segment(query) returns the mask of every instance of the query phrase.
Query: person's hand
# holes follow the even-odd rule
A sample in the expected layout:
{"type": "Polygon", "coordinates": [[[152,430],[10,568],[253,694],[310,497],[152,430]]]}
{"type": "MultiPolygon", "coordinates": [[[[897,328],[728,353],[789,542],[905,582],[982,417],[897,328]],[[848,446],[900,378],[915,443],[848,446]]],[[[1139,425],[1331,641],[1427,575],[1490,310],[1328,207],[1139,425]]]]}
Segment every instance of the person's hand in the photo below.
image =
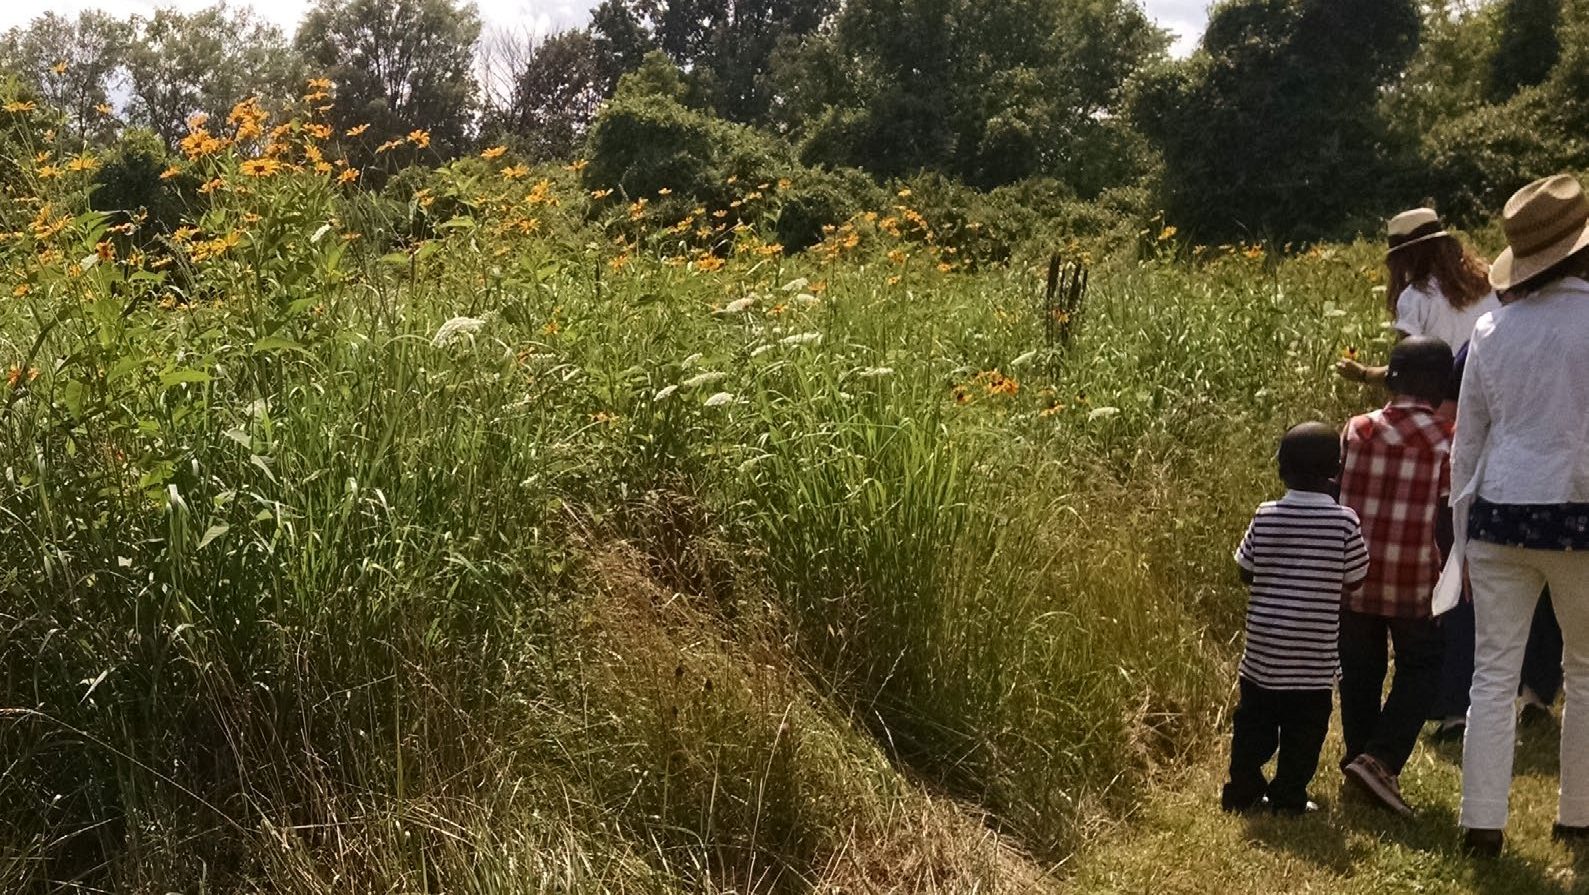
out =
{"type": "Polygon", "coordinates": [[[1349,359],[1342,359],[1337,363],[1335,368],[1338,375],[1347,380],[1358,382],[1366,382],[1368,368],[1355,360],[1349,359]]]}

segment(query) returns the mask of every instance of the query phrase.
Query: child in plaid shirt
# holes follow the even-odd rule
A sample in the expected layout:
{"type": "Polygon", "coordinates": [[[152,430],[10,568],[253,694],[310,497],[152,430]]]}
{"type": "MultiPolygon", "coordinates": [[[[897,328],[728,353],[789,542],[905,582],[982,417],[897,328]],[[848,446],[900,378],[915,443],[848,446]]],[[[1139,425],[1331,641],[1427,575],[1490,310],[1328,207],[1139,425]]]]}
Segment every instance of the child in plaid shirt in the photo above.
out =
{"type": "Polygon", "coordinates": [[[1381,805],[1405,816],[1413,812],[1400,794],[1399,775],[1438,696],[1443,655],[1443,636],[1432,611],[1432,594],[1442,566],[1440,539],[1449,540],[1450,457],[1453,425],[1435,411],[1449,390],[1452,361],[1451,348],[1438,339],[1416,337],[1403,340],[1392,350],[1386,383],[1394,396],[1386,408],[1351,419],[1344,433],[1340,502],[1358,513],[1370,557],[1370,570],[1362,588],[1344,599],[1340,619],[1340,703],[1346,754],[1342,767],[1346,777],[1381,805]],[[1389,695],[1380,703],[1387,671],[1387,638],[1394,646],[1395,667],[1389,695]]]}

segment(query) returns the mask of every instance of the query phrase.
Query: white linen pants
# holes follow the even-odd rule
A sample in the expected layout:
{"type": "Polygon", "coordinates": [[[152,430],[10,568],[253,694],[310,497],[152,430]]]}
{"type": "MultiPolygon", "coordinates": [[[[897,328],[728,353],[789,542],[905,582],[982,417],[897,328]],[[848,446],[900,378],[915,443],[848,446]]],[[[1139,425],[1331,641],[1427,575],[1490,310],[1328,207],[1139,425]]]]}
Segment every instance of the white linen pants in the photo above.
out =
{"type": "Polygon", "coordinates": [[[1461,826],[1470,829],[1503,829],[1506,824],[1516,736],[1516,698],[1531,621],[1542,590],[1548,583],[1563,637],[1566,704],[1562,720],[1559,822],[1571,826],[1589,826],[1589,551],[1572,552],[1522,549],[1470,540],[1467,547],[1476,618],[1475,667],[1463,754],[1463,787],[1461,826]]]}

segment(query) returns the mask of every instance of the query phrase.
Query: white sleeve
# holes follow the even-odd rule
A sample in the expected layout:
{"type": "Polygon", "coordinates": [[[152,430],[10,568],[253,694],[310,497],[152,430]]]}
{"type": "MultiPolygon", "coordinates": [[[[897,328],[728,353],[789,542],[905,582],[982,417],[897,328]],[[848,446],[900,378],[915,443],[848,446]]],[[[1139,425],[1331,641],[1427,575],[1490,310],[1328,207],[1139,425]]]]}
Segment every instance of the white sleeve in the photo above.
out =
{"type": "Polygon", "coordinates": [[[1481,342],[1477,332],[1468,344],[1468,352],[1461,386],[1451,460],[1451,498],[1454,505],[1473,486],[1480,484],[1473,480],[1491,428],[1491,418],[1482,359],[1481,342]]]}
{"type": "Polygon", "coordinates": [[[1415,286],[1408,286],[1402,292],[1396,301],[1396,313],[1395,328],[1408,337],[1421,336],[1427,334],[1427,323],[1424,317],[1428,302],[1424,293],[1415,286]]]}

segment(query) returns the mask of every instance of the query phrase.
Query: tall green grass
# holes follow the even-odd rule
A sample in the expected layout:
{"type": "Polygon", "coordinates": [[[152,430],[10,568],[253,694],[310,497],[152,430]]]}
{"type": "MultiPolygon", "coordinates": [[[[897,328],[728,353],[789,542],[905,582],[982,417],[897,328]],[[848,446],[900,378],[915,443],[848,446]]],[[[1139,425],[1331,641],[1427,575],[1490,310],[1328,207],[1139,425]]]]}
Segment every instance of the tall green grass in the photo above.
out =
{"type": "MultiPolygon", "coordinates": [[[[1338,420],[1368,398],[1334,383],[1328,369],[1343,347],[1377,340],[1368,251],[1341,249],[1277,263],[1228,253],[1202,263],[1120,257],[1099,267],[1071,347],[1044,357],[1035,269],[941,274],[926,260],[737,258],[714,274],[641,255],[619,270],[583,238],[511,240],[470,219],[404,256],[322,238],[332,200],[285,190],[260,194],[265,229],[219,261],[186,273],[182,301],[165,301],[174,282],[106,264],[75,273],[16,245],[0,251],[33,288],[0,304],[0,366],[35,366],[0,403],[0,882],[17,891],[69,883],[119,890],[798,891],[827,888],[916,891],[1040,885],[1034,866],[1068,855],[1091,818],[1128,805],[1152,769],[1198,746],[1229,687],[1228,660],[1241,605],[1227,556],[1254,503],[1276,491],[1269,459],[1278,433],[1302,417],[1338,420]],[[995,369],[1020,385],[990,390],[995,369]]],[[[91,252],[103,225],[89,215],[61,237],[67,258],[91,252]]]]}

